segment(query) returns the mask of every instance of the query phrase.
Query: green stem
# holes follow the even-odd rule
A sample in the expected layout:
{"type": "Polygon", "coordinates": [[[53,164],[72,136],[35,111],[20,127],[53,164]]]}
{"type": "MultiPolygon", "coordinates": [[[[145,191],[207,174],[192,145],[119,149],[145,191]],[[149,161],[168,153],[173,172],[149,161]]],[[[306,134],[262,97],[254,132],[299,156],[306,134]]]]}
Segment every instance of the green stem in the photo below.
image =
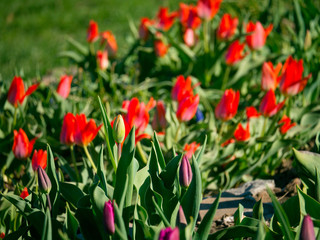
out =
{"type": "Polygon", "coordinates": [[[141,143],[139,141],[136,145],[136,147],[141,158],[144,163],[147,164],[147,160],[142,149],[141,143]]]}
{"type": "Polygon", "coordinates": [[[261,137],[265,136],[264,135],[268,120],[267,116],[266,118],[265,116],[263,126],[261,134],[261,137]]]}
{"type": "Polygon", "coordinates": [[[204,49],[205,53],[208,53],[209,51],[209,40],[208,36],[209,22],[206,18],[204,21],[203,28],[203,33],[204,45],[204,49]]]}
{"type": "Polygon", "coordinates": [[[287,102],[286,114],[290,119],[290,114],[292,103],[292,99],[289,95],[287,102]]]}
{"type": "Polygon", "coordinates": [[[38,176],[37,171],[33,172],[35,173],[35,180],[36,186],[35,193],[38,194],[39,193],[38,188],[38,176]]]}
{"type": "Polygon", "coordinates": [[[95,51],[94,44],[92,43],[90,43],[89,48],[90,48],[90,52],[92,56],[95,56],[95,51]]]}
{"type": "Polygon", "coordinates": [[[180,121],[178,127],[179,128],[177,128],[175,137],[175,141],[177,144],[179,135],[181,129],[181,125],[182,125],[180,121]]]}
{"type": "Polygon", "coordinates": [[[12,128],[13,130],[16,124],[17,113],[17,109],[15,106],[14,110],[14,114],[12,128]]]}
{"type": "Polygon", "coordinates": [[[117,143],[118,149],[118,161],[119,161],[121,156],[122,150],[121,143],[117,143]]]}
{"type": "Polygon", "coordinates": [[[75,171],[78,183],[79,181],[80,183],[80,175],[77,167],[76,160],[74,152],[74,147],[72,144],[70,147],[72,161],[74,166],[75,171]]]}
{"type": "Polygon", "coordinates": [[[230,74],[231,68],[230,66],[227,66],[224,76],[222,84],[221,89],[222,90],[224,91],[226,88],[228,80],[230,74]]]}
{"type": "Polygon", "coordinates": [[[220,130],[217,137],[217,143],[219,143],[221,141],[222,137],[222,135],[224,131],[226,124],[225,126],[225,121],[223,121],[221,125],[220,130]]]}
{"type": "Polygon", "coordinates": [[[88,151],[87,146],[83,146],[85,152],[87,157],[89,160],[95,173],[97,173],[97,169],[91,157],[91,156],[88,151]]]}

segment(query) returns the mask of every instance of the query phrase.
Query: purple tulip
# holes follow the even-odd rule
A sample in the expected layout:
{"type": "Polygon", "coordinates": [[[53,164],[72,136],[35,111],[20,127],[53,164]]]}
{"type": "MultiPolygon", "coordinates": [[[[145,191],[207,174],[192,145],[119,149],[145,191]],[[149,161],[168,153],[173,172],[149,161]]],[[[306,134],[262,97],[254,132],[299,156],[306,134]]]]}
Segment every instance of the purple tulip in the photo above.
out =
{"type": "Polygon", "coordinates": [[[169,227],[165,229],[163,229],[160,231],[159,240],[179,240],[180,238],[179,228],[177,227],[173,229],[172,229],[169,227]]]}
{"type": "Polygon", "coordinates": [[[107,233],[113,235],[115,232],[114,215],[113,203],[112,203],[110,199],[108,202],[105,202],[103,213],[103,217],[105,229],[106,229],[107,233]]]}
{"type": "Polygon", "coordinates": [[[300,239],[303,240],[315,240],[315,236],[314,227],[311,217],[308,215],[307,214],[304,218],[302,225],[302,227],[300,235],[300,239]]]}
{"type": "Polygon", "coordinates": [[[49,193],[51,189],[52,185],[50,180],[47,174],[41,166],[39,166],[37,170],[38,176],[38,182],[39,190],[44,193],[49,193]]]}
{"type": "Polygon", "coordinates": [[[179,178],[181,186],[186,187],[188,187],[190,185],[192,178],[192,171],[190,163],[187,156],[185,155],[184,155],[181,162],[180,167],[179,174],[179,178]]]}

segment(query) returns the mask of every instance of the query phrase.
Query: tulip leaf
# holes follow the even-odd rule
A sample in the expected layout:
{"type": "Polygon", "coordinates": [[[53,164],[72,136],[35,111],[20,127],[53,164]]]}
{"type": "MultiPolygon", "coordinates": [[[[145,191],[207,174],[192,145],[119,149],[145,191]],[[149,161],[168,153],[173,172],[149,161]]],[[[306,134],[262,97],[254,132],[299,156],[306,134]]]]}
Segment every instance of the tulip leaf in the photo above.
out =
{"type": "Polygon", "coordinates": [[[89,51],[87,47],[81,44],[81,43],[70,37],[68,37],[67,40],[72,46],[82,54],[84,55],[88,55],[89,51]]]}
{"type": "Polygon", "coordinates": [[[71,183],[64,182],[60,182],[60,191],[62,196],[71,204],[75,207],[76,207],[79,200],[80,199],[85,195],[81,189],[75,185],[71,183]]]}
{"type": "Polygon", "coordinates": [[[64,224],[65,231],[68,233],[69,238],[74,239],[76,239],[77,232],[79,225],[79,224],[77,220],[74,216],[70,210],[68,203],[66,206],[66,218],[64,224]]]}
{"type": "Polygon", "coordinates": [[[163,170],[166,166],[165,160],[162,152],[161,149],[158,139],[156,132],[154,132],[154,135],[153,139],[156,152],[158,161],[161,168],[163,170]]]}
{"type": "Polygon", "coordinates": [[[207,141],[207,137],[205,134],[205,139],[201,148],[201,149],[198,154],[196,158],[196,160],[198,163],[199,166],[201,164],[201,160],[205,150],[207,141]]]}
{"type": "Polygon", "coordinates": [[[195,240],[207,239],[208,238],[214,217],[216,211],[218,207],[220,198],[221,196],[221,191],[219,191],[219,193],[214,202],[211,206],[209,210],[204,217],[195,235],[195,240]]]}
{"type": "Polygon", "coordinates": [[[103,146],[102,146],[99,153],[99,162],[97,166],[97,174],[99,177],[101,184],[101,186],[104,191],[106,196],[107,196],[107,188],[106,171],[104,166],[103,155],[103,146]]]}
{"type": "Polygon", "coordinates": [[[306,176],[311,177],[314,181],[316,178],[316,168],[319,169],[320,169],[320,154],[315,153],[306,151],[299,151],[293,148],[293,152],[297,161],[302,168],[302,170],[305,174],[306,176]]]}
{"type": "Polygon", "coordinates": [[[320,202],[320,172],[318,168],[316,168],[316,176],[315,189],[316,195],[315,193],[316,197],[315,195],[317,201],[320,202]]]}
{"type": "MultiPolygon", "coordinates": [[[[161,218],[163,222],[166,227],[170,227],[170,223],[169,222],[165,216],[163,212],[155,200],[155,199],[156,198],[152,197],[152,201],[154,205],[157,212],[161,218]]],[[[157,194],[155,191],[154,194],[157,194]]],[[[159,196],[161,197],[160,194],[159,196]]]]}
{"type": "Polygon", "coordinates": [[[114,203],[114,212],[115,230],[115,235],[117,235],[119,239],[126,240],[128,239],[124,221],[123,220],[122,215],[121,215],[118,207],[116,203],[114,203]]]}
{"type": "Polygon", "coordinates": [[[191,182],[186,192],[183,196],[181,201],[181,205],[185,214],[185,215],[187,222],[190,222],[190,218],[191,216],[194,221],[192,228],[192,232],[194,229],[200,208],[200,206],[202,198],[202,183],[201,176],[197,161],[193,161],[192,163],[192,167],[193,177],[191,182]]]}
{"type": "Polygon", "coordinates": [[[258,227],[248,226],[239,225],[239,226],[230,227],[216,232],[208,237],[208,240],[213,240],[228,239],[232,239],[241,237],[246,238],[252,238],[256,236],[258,229],[258,227]]]}
{"type": "Polygon", "coordinates": [[[320,203],[308,195],[301,191],[302,190],[298,187],[297,186],[299,200],[300,208],[300,210],[303,215],[307,215],[308,214],[313,218],[318,219],[319,217],[320,207],[320,203]]]}
{"type": "Polygon", "coordinates": [[[163,181],[165,185],[167,188],[171,188],[177,176],[177,172],[180,165],[181,159],[182,159],[182,155],[181,154],[177,156],[176,156],[171,160],[168,163],[165,169],[161,172],[160,177],[163,181]]]}
{"type": "Polygon", "coordinates": [[[49,208],[47,208],[46,211],[45,218],[41,240],[51,240],[52,238],[52,231],[51,216],[49,208]]]}
{"type": "Polygon", "coordinates": [[[70,177],[71,181],[75,182],[77,181],[77,177],[74,170],[70,167],[70,165],[61,155],[55,154],[58,158],[59,166],[61,166],[61,169],[65,171],[70,177]]]}
{"type": "Polygon", "coordinates": [[[253,207],[253,218],[257,219],[262,220],[264,219],[263,214],[264,211],[263,206],[262,200],[261,198],[258,202],[257,201],[253,207]]]}
{"type": "Polygon", "coordinates": [[[18,239],[29,231],[30,227],[31,226],[20,226],[18,230],[14,232],[8,233],[10,234],[5,235],[5,240],[16,240],[18,239]]]}

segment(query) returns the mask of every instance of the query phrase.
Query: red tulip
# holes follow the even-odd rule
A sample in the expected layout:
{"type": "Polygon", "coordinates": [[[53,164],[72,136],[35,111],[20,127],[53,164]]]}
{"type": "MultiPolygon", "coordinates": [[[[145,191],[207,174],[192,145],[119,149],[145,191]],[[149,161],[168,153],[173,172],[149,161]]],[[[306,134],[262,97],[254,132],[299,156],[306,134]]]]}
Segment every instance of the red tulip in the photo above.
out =
{"type": "Polygon", "coordinates": [[[67,113],[64,117],[60,138],[61,143],[68,145],[73,145],[75,142],[75,137],[74,139],[75,131],[75,123],[76,119],[74,115],[71,113],[67,113]]]}
{"type": "Polygon", "coordinates": [[[154,42],[154,46],[155,52],[158,57],[162,57],[165,56],[168,50],[169,46],[164,43],[161,39],[156,39],[154,42]]]}
{"type": "Polygon", "coordinates": [[[171,96],[173,100],[180,101],[186,96],[193,95],[193,89],[198,85],[196,85],[192,87],[191,84],[191,77],[189,76],[186,78],[185,79],[183,75],[179,75],[177,78],[177,80],[173,88],[172,89],[171,96]]]}
{"type": "Polygon", "coordinates": [[[32,167],[35,172],[39,167],[39,166],[45,169],[47,165],[47,153],[46,149],[44,152],[41,148],[39,151],[35,150],[33,154],[32,161],[32,167]]]}
{"type": "Polygon", "coordinates": [[[102,46],[105,42],[106,44],[106,49],[108,53],[109,56],[114,57],[115,57],[118,49],[117,43],[115,37],[112,33],[111,31],[105,31],[101,33],[102,41],[101,39],[101,44],[102,46]]]}
{"type": "Polygon", "coordinates": [[[12,150],[16,158],[21,159],[25,159],[29,157],[30,156],[33,149],[33,146],[36,140],[36,138],[32,139],[29,143],[29,140],[26,134],[23,129],[20,128],[19,131],[14,130],[14,141],[13,145],[12,150]]]}
{"type": "Polygon", "coordinates": [[[220,24],[217,31],[217,35],[218,39],[223,40],[227,40],[232,38],[237,28],[238,22],[238,17],[232,18],[230,14],[227,13],[223,15],[223,16],[221,19],[220,24]]]}
{"type": "Polygon", "coordinates": [[[219,119],[226,121],[231,119],[236,115],[239,103],[240,95],[239,91],[235,91],[231,89],[226,89],[220,101],[215,109],[215,116],[219,119]]]}
{"type": "Polygon", "coordinates": [[[251,118],[255,118],[260,116],[261,114],[260,112],[259,114],[255,107],[251,106],[250,107],[246,107],[246,115],[248,120],[251,118]]]}
{"type": "Polygon", "coordinates": [[[247,33],[253,33],[245,37],[248,45],[251,49],[258,49],[264,46],[266,41],[267,36],[268,36],[271,31],[273,27],[273,25],[271,24],[265,29],[259,21],[254,24],[254,23],[250,21],[247,25],[246,30],[247,33]]]}
{"type": "Polygon", "coordinates": [[[139,29],[139,35],[140,39],[144,40],[145,42],[148,39],[149,35],[149,31],[148,27],[154,25],[155,21],[145,17],[141,19],[139,29]]]}
{"type": "Polygon", "coordinates": [[[167,125],[167,121],[165,117],[166,113],[166,111],[165,106],[163,101],[159,100],[156,105],[156,111],[154,115],[154,117],[152,123],[152,127],[155,131],[163,133],[167,125]]]}
{"type": "Polygon", "coordinates": [[[201,23],[201,19],[199,18],[197,13],[197,9],[195,6],[189,5],[182,3],[180,3],[180,8],[179,13],[180,21],[183,27],[187,29],[189,28],[194,29],[198,28],[199,27],[201,23]]]}
{"type": "Polygon", "coordinates": [[[237,141],[246,141],[250,138],[249,123],[247,123],[246,128],[245,130],[242,125],[239,123],[236,130],[235,129],[234,136],[237,141]]]}
{"type": "Polygon", "coordinates": [[[57,90],[57,92],[62,98],[66,99],[68,96],[70,92],[73,76],[71,76],[65,75],[61,77],[60,80],[57,90]]]}
{"type": "MultiPolygon", "coordinates": [[[[28,189],[25,187],[22,192],[21,191],[20,197],[24,199],[28,196],[29,196],[28,189]]],[[[1,239],[1,235],[0,237],[1,239]]]]}
{"type": "Polygon", "coordinates": [[[211,20],[216,14],[219,10],[222,0],[198,0],[197,6],[198,16],[204,19],[211,20]]]}
{"type": "Polygon", "coordinates": [[[0,238],[3,239],[5,238],[5,233],[3,232],[0,233],[0,238]]]}
{"type": "Polygon", "coordinates": [[[97,64],[100,70],[104,70],[103,71],[107,69],[109,64],[108,56],[108,52],[106,51],[102,51],[98,50],[97,53],[96,57],[97,61],[97,64]]]}
{"type": "Polygon", "coordinates": [[[183,39],[185,44],[189,47],[191,47],[195,45],[197,40],[197,36],[195,34],[194,30],[190,28],[189,28],[187,29],[186,29],[183,35],[183,39]]]}
{"type": "Polygon", "coordinates": [[[191,144],[185,144],[184,148],[183,150],[187,152],[185,154],[188,158],[189,160],[198,148],[200,145],[200,143],[197,144],[196,142],[192,142],[191,144]]]}
{"type": "Polygon", "coordinates": [[[230,144],[235,142],[236,141],[232,138],[231,138],[227,140],[221,144],[221,147],[224,147],[230,144]]]}
{"type": "Polygon", "coordinates": [[[168,10],[168,8],[160,7],[159,12],[158,10],[157,18],[156,23],[157,21],[156,27],[165,31],[169,30],[173,24],[174,23],[174,19],[178,16],[178,13],[176,12],[169,13],[168,10]]]}
{"type": "Polygon", "coordinates": [[[83,114],[78,115],[78,113],[75,117],[75,128],[74,139],[76,144],[82,146],[86,146],[95,138],[99,131],[102,126],[102,124],[98,127],[97,128],[96,124],[93,119],[91,119],[87,122],[86,116],[83,114]]]}
{"type": "Polygon", "coordinates": [[[39,85],[40,84],[35,84],[29,87],[25,93],[25,91],[24,84],[22,78],[20,77],[15,76],[13,79],[9,89],[8,94],[7,100],[16,108],[18,104],[18,101],[21,105],[26,97],[30,95],[36,90],[39,85]]]}
{"type": "Polygon", "coordinates": [[[289,56],[285,63],[283,67],[281,79],[280,84],[280,90],[282,94],[287,95],[291,95],[289,96],[295,95],[302,91],[305,87],[307,83],[308,79],[313,75],[310,74],[306,77],[303,78],[302,76],[304,68],[303,67],[303,61],[302,59],[298,61],[294,60],[291,55],[289,56]]]}
{"type": "Polygon", "coordinates": [[[269,89],[275,90],[278,85],[280,81],[280,77],[277,76],[279,75],[282,65],[281,63],[278,63],[276,67],[274,68],[272,63],[270,62],[264,62],[262,70],[262,75],[261,88],[266,91],[271,90],[269,89]]]}
{"type": "Polygon", "coordinates": [[[180,238],[179,228],[177,227],[173,229],[172,229],[169,227],[166,228],[161,230],[159,236],[159,240],[179,240],[180,238]]]}
{"type": "Polygon", "coordinates": [[[236,63],[242,59],[247,55],[243,53],[243,52],[245,45],[245,43],[241,44],[238,39],[230,45],[227,51],[225,58],[226,58],[226,62],[228,65],[232,65],[236,63]]]}
{"type": "Polygon", "coordinates": [[[285,102],[285,100],[278,104],[276,104],[276,99],[275,94],[273,90],[269,90],[264,97],[260,105],[260,112],[265,116],[269,117],[274,115],[279,111],[280,111],[283,106],[285,102]]]}
{"type": "Polygon", "coordinates": [[[285,134],[288,130],[296,125],[296,123],[291,123],[291,119],[285,115],[284,115],[278,123],[280,126],[281,124],[280,129],[281,134],[285,134]]]}
{"type": "Polygon", "coordinates": [[[92,20],[90,20],[88,29],[87,34],[87,41],[90,43],[94,42],[98,39],[99,35],[98,30],[98,26],[96,22],[92,20]]]}
{"type": "Polygon", "coordinates": [[[199,96],[197,93],[194,97],[193,95],[186,96],[181,100],[178,103],[178,109],[176,113],[177,119],[180,121],[188,121],[192,119],[195,115],[199,104],[199,96]]]}

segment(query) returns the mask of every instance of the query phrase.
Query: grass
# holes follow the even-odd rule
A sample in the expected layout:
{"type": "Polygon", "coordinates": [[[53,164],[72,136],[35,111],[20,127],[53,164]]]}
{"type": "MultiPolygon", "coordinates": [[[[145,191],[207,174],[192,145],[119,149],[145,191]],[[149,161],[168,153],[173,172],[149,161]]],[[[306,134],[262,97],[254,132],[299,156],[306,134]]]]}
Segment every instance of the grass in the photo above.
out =
{"type": "Polygon", "coordinates": [[[134,21],[135,26],[138,26],[140,18],[144,16],[154,17],[160,5],[166,6],[170,5],[170,9],[177,9],[179,0],[126,0],[122,1],[116,0],[28,0],[23,1],[19,0],[13,0],[11,1],[0,1],[0,66],[0,80],[7,82],[11,80],[14,75],[20,75],[26,78],[32,78],[38,76],[42,76],[50,70],[60,66],[68,66],[66,61],[57,57],[60,52],[69,48],[66,38],[71,37],[82,43],[86,43],[86,33],[88,24],[90,19],[97,21],[99,25],[99,30],[109,30],[113,31],[118,42],[120,55],[124,53],[129,47],[127,39],[131,34],[128,19],[134,21]]]}

